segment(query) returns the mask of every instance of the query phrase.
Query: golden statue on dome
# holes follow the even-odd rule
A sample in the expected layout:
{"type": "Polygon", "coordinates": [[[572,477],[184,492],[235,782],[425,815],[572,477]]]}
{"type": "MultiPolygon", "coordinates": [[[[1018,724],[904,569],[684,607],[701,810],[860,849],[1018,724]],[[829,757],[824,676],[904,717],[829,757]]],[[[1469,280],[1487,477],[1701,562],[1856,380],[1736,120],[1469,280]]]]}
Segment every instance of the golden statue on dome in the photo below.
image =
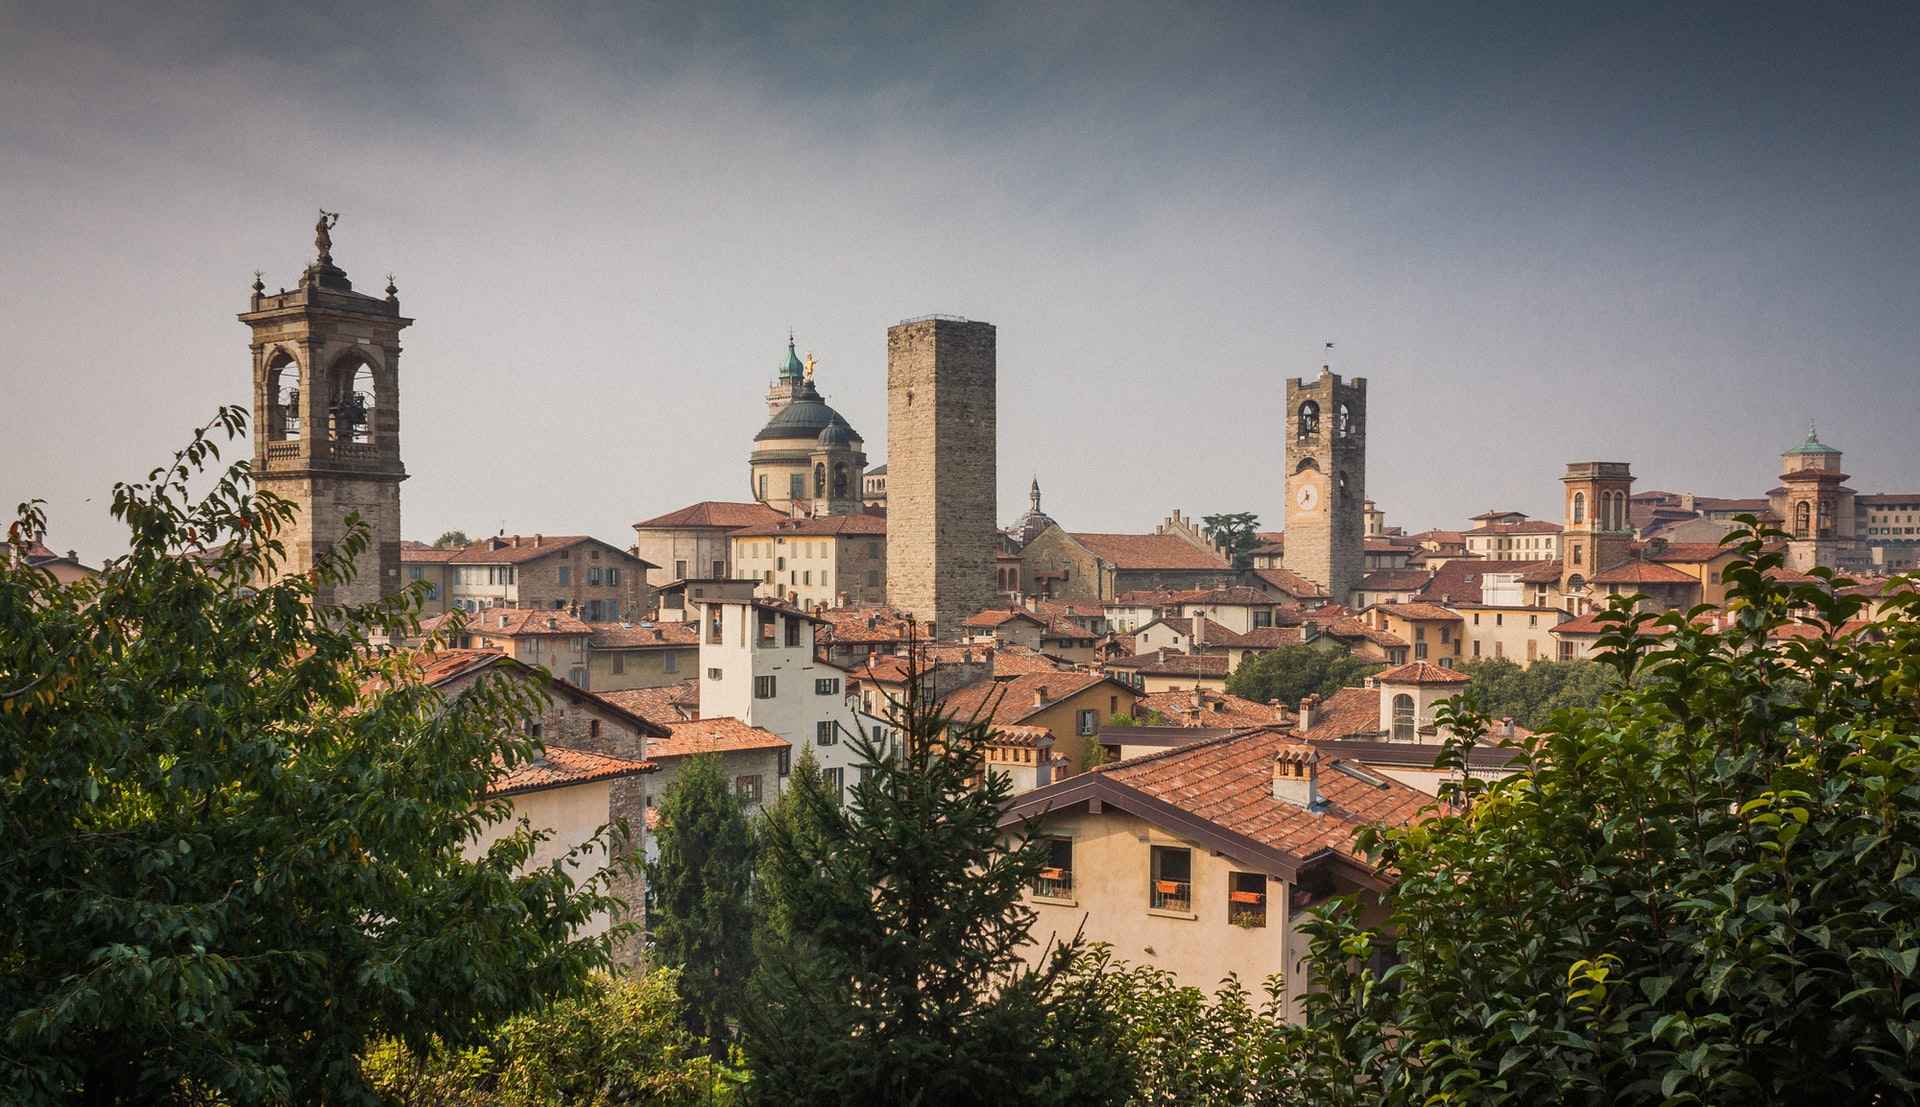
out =
{"type": "Polygon", "coordinates": [[[815,373],[815,358],[811,350],[805,357],[804,371],[805,379],[811,381],[815,373]]]}

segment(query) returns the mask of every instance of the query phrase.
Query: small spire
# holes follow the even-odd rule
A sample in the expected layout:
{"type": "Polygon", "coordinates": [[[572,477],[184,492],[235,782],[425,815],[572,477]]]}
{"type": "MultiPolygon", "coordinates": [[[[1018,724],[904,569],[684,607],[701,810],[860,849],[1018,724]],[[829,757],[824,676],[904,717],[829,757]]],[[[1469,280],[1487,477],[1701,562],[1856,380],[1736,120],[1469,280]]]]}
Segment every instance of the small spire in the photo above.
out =
{"type": "Polygon", "coordinates": [[[394,274],[390,272],[386,275],[387,285],[385,290],[388,300],[392,301],[397,299],[397,288],[394,274]]]}
{"type": "Polygon", "coordinates": [[[264,292],[263,271],[257,269],[252,272],[254,278],[251,288],[256,294],[264,292]]]}
{"type": "Polygon", "coordinates": [[[1041,493],[1036,474],[1033,478],[1030,487],[1030,498],[1031,510],[1035,513],[1039,513],[1041,509],[1041,493]]]}
{"type": "Polygon", "coordinates": [[[1814,418],[1810,416],[1808,426],[1808,442],[1817,442],[1817,431],[1814,418]]]}

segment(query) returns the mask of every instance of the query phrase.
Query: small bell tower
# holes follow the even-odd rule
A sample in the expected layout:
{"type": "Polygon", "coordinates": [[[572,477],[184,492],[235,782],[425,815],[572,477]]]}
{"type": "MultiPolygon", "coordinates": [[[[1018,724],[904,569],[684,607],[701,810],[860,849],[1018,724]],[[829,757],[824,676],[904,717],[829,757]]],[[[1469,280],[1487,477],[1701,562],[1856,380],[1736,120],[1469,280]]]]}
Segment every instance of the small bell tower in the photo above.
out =
{"type": "Polygon", "coordinates": [[[396,288],[390,275],[383,299],[355,291],[345,272],[333,263],[331,234],[339,214],[322,211],[315,229],[316,256],[291,290],[268,291],[256,272],[248,310],[237,317],[250,328],[254,391],[254,476],[260,488],[296,503],[300,514],[281,535],[287,554],[279,575],[307,573],[318,556],[345,537],[347,516],[356,512],[371,530],[370,545],[357,560],[354,579],[323,590],[316,600],[324,604],[361,604],[401,589],[399,483],[408,477],[400,458],[398,367],[401,331],[413,321],[400,314],[396,288]]]}

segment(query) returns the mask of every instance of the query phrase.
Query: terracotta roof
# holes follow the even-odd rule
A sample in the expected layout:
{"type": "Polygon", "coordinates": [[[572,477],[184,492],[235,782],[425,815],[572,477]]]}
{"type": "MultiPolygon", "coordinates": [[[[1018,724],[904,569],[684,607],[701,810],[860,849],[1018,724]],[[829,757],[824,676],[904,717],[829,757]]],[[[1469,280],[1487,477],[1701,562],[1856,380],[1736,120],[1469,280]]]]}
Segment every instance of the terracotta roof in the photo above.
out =
{"type": "Polygon", "coordinates": [[[1032,613],[1019,609],[985,609],[963,620],[962,625],[966,627],[984,629],[996,628],[1012,620],[1021,619],[1042,627],[1047,626],[1047,620],[1032,613]]]}
{"type": "Polygon", "coordinates": [[[1009,680],[984,682],[955,691],[942,700],[941,711],[960,721],[989,721],[997,725],[1016,724],[1107,679],[1097,674],[1078,672],[1047,672],[1018,675],[1009,680]]]}
{"type": "Polygon", "coordinates": [[[1529,520],[1524,522],[1506,523],[1487,523],[1466,532],[1467,535],[1491,536],[1557,534],[1561,533],[1563,529],[1560,524],[1536,520],[1529,520]]]}
{"type": "MultiPolygon", "coordinates": [[[[465,624],[466,633],[495,637],[512,638],[519,637],[589,635],[594,632],[593,626],[561,610],[517,607],[494,607],[468,614],[465,624]]],[[[445,616],[422,622],[423,629],[432,621],[437,627],[445,616]]]]}
{"type": "MultiPolygon", "coordinates": [[[[1418,593],[1418,599],[1446,603],[1483,603],[1485,578],[1490,574],[1516,575],[1524,579],[1527,574],[1540,568],[1543,562],[1539,560],[1454,559],[1449,561],[1433,572],[1433,577],[1418,593]]],[[[1545,561],[1555,574],[1553,579],[1558,580],[1559,562],[1545,561]]]]}
{"type": "Polygon", "coordinates": [[[1042,642],[1068,640],[1090,642],[1098,636],[1095,632],[1066,618],[1047,619],[1041,635],[1042,642]]]}
{"type": "Polygon", "coordinates": [[[1312,726],[1300,736],[1313,741],[1336,739],[1356,735],[1380,733],[1380,693],[1374,688],[1341,688],[1314,706],[1312,713],[1312,726]]]}
{"type": "MultiPolygon", "coordinates": [[[[1289,625],[1266,627],[1257,627],[1245,632],[1234,633],[1226,645],[1233,647],[1265,650],[1300,644],[1304,640],[1300,623],[1296,621],[1289,625]]],[[[1202,643],[1203,647],[1215,645],[1210,636],[1202,643]]]]}
{"type": "Polygon", "coordinates": [[[450,562],[461,551],[461,548],[434,547],[415,542],[403,542],[400,551],[402,563],[418,564],[450,562]]]}
{"type": "MultiPolygon", "coordinates": [[[[1555,635],[1598,635],[1618,630],[1618,625],[1602,623],[1599,617],[1601,612],[1596,610],[1559,623],[1548,630],[1555,635]]],[[[1641,633],[1646,636],[1657,637],[1672,633],[1672,628],[1647,624],[1642,626],[1641,633]]]]}
{"type": "Polygon", "coordinates": [[[1589,581],[1595,584],[1698,584],[1696,577],[1660,563],[1635,559],[1622,562],[1595,574],[1589,581]]]}
{"type": "Polygon", "coordinates": [[[1520,579],[1523,583],[1531,584],[1548,583],[1558,583],[1561,578],[1562,566],[1559,561],[1546,561],[1536,563],[1521,574],[1520,579]]]}
{"type": "MultiPolygon", "coordinates": [[[[1719,511],[1724,512],[1763,514],[1770,510],[1770,501],[1765,498],[1737,498],[1695,497],[1695,509],[1705,512],[1719,511]]],[[[1869,497],[1859,497],[1856,499],[1866,499],[1869,497]]]]}
{"type": "Polygon", "coordinates": [[[646,750],[648,758],[655,761],[702,754],[720,754],[743,751],[788,749],[792,746],[787,740],[763,728],[752,726],[732,716],[690,721],[679,721],[669,724],[670,737],[650,740],[646,750]]]}
{"type": "Polygon", "coordinates": [[[1338,616],[1326,621],[1314,620],[1323,633],[1335,638],[1363,638],[1385,648],[1402,648],[1408,645],[1407,641],[1392,632],[1370,626],[1362,620],[1351,616],[1338,616]]]}
{"type": "Polygon", "coordinates": [[[600,699],[662,727],[670,727],[681,722],[685,719],[675,705],[684,701],[682,697],[691,690],[693,694],[693,705],[697,707],[697,682],[690,680],[659,687],[592,693],[600,699]]]}
{"type": "Polygon", "coordinates": [[[700,527],[732,529],[769,523],[786,519],[784,514],[757,502],[704,501],[634,524],[635,528],[693,528],[700,527]]]}
{"type": "Polygon", "coordinates": [[[1003,646],[996,650],[994,657],[994,677],[1027,675],[1041,673],[1072,671],[1073,667],[1070,662],[1025,647],[1015,646],[1003,646]]]}
{"type": "Polygon", "coordinates": [[[1036,747],[1052,742],[1053,735],[1047,727],[1027,725],[1014,724],[994,727],[992,745],[1021,748],[1036,747]]]}
{"type": "Polygon", "coordinates": [[[1440,545],[1464,545],[1464,532],[1441,530],[1427,530],[1408,536],[1419,542],[1430,542],[1440,545]]]}
{"type": "Polygon", "coordinates": [[[1132,590],[1118,593],[1114,599],[1106,603],[1104,607],[1157,607],[1170,605],[1181,592],[1175,590],[1132,590]]]}
{"type": "Polygon", "coordinates": [[[1471,678],[1463,673],[1420,660],[1376,674],[1375,680],[1382,684],[1409,684],[1422,685],[1463,684],[1470,683],[1471,678]]]}
{"type": "Polygon", "coordinates": [[[443,649],[434,651],[413,651],[406,660],[414,666],[422,683],[433,687],[506,659],[506,655],[499,650],[459,649],[443,649]]]}
{"type": "Polygon", "coordinates": [[[1250,570],[1256,577],[1285,594],[1301,600],[1325,598],[1328,594],[1325,588],[1287,569],[1277,567],[1250,570]]]}
{"type": "Polygon", "coordinates": [[[1053,600],[1035,600],[1031,608],[1034,613],[1049,617],[1104,618],[1104,607],[1097,603],[1093,603],[1053,600]]]}
{"type": "Polygon", "coordinates": [[[1216,554],[1176,535],[1144,534],[1112,534],[1075,532],[1070,537],[1098,557],[1116,568],[1141,570],[1162,569],[1227,570],[1229,564],[1216,554]]]}
{"type": "Polygon", "coordinates": [[[1137,701],[1132,713],[1137,719],[1151,709],[1164,717],[1173,725],[1187,728],[1206,727],[1242,728],[1278,724],[1291,725],[1293,713],[1284,707],[1265,704],[1226,692],[1194,690],[1175,690],[1143,696],[1137,701]]]}
{"type": "MultiPolygon", "coordinates": [[[[460,549],[448,562],[455,564],[517,564],[539,559],[582,544],[600,541],[588,535],[506,535],[481,540],[460,549]]],[[[633,556],[606,543],[599,543],[623,557],[633,556]]]]}
{"type": "MultiPolygon", "coordinates": [[[[874,606],[851,606],[823,609],[817,612],[817,616],[828,624],[828,640],[838,643],[892,642],[903,641],[908,637],[909,620],[905,613],[893,609],[874,606]]],[[[917,624],[919,635],[924,638],[927,633],[926,624],[917,624]]]]}
{"type": "Polygon", "coordinates": [[[589,640],[591,647],[597,649],[672,648],[698,645],[700,628],[697,621],[681,622],[627,623],[598,622],[587,624],[593,633],[589,640]]]}
{"type": "Polygon", "coordinates": [[[1273,606],[1276,602],[1271,595],[1261,590],[1241,585],[1223,588],[1186,590],[1175,593],[1172,602],[1180,604],[1209,604],[1221,606],[1273,606]]]}
{"type": "Polygon", "coordinates": [[[1118,668],[1149,675],[1208,677],[1224,677],[1229,674],[1228,657],[1223,654],[1183,654],[1160,650],[1150,653],[1106,660],[1100,664],[1106,669],[1118,668]]]}
{"type": "Polygon", "coordinates": [[[783,517],[776,521],[757,522],[730,532],[731,537],[847,536],[852,537],[884,537],[887,532],[886,517],[863,513],[794,519],[783,517]]]}
{"type": "Polygon", "coordinates": [[[1328,849],[1366,863],[1352,843],[1357,830],[1372,823],[1403,825],[1419,820],[1422,811],[1434,806],[1433,798],[1408,786],[1368,773],[1378,784],[1337,770],[1341,759],[1326,757],[1279,728],[1260,728],[1094,768],[1095,772],[1262,845],[1305,859],[1328,849]],[[1324,807],[1314,812],[1273,795],[1274,760],[1288,754],[1319,760],[1315,779],[1324,807]]]}
{"type": "Polygon", "coordinates": [[[1421,602],[1409,603],[1386,603],[1373,605],[1366,610],[1382,610],[1412,621],[1461,621],[1461,615],[1436,604],[1421,602]]]}
{"type": "MultiPolygon", "coordinates": [[[[1202,640],[1204,644],[1224,645],[1234,643],[1239,637],[1238,633],[1210,618],[1200,617],[1202,640]]],[[[1192,617],[1161,617],[1131,633],[1138,635],[1156,626],[1163,626],[1183,637],[1192,638],[1196,619],[1192,617]]]]}
{"type": "MultiPolygon", "coordinates": [[[[1876,506],[1885,506],[1899,504],[1920,504],[1920,492],[1909,492],[1905,493],[1882,493],[1860,494],[1855,497],[1856,502],[1876,506]]],[[[1764,504],[1767,501],[1758,501],[1764,504]]]]}
{"type": "Polygon", "coordinates": [[[496,775],[487,785],[488,796],[504,796],[632,776],[655,771],[658,767],[650,760],[639,760],[550,744],[535,758],[496,775]]]}
{"type": "Polygon", "coordinates": [[[1648,560],[1667,563],[1693,563],[1708,562],[1724,555],[1731,555],[1737,552],[1732,546],[1725,546],[1715,543],[1670,543],[1659,549],[1649,549],[1646,554],[1648,560]]]}

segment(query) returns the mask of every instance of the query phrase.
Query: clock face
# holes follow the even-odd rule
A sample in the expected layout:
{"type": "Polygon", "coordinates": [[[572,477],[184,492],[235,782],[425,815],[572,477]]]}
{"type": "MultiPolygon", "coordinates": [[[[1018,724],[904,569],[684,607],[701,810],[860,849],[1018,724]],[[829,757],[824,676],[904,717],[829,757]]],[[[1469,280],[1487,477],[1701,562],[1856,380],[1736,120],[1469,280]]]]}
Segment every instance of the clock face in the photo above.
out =
{"type": "Polygon", "coordinates": [[[1318,492],[1316,486],[1312,484],[1302,484],[1297,491],[1295,497],[1299,509],[1304,511],[1311,510],[1316,506],[1318,499],[1318,492]]]}

